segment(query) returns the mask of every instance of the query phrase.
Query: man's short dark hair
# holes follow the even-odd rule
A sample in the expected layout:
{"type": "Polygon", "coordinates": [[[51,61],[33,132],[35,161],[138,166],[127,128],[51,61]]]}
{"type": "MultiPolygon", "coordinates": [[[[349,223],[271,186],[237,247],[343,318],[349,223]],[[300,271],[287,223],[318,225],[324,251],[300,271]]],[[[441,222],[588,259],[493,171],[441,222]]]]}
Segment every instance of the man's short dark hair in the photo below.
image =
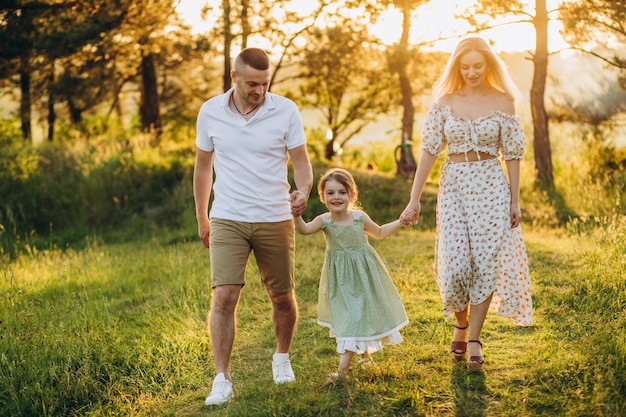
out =
{"type": "Polygon", "coordinates": [[[259,48],[245,48],[240,52],[236,58],[235,63],[235,71],[238,72],[242,69],[241,66],[248,66],[254,69],[259,70],[268,70],[270,66],[270,62],[269,57],[265,51],[259,48]]]}

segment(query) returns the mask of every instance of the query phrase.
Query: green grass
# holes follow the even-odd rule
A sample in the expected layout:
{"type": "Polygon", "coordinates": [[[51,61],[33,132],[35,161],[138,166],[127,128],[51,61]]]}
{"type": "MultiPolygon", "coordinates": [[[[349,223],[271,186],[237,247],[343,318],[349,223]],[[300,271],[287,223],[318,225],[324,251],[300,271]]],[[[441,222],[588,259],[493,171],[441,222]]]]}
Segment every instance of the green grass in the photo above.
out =
{"type": "Polygon", "coordinates": [[[404,300],[411,323],[403,330],[404,342],[375,355],[376,367],[355,371],[354,377],[345,385],[326,387],[326,375],[339,364],[334,341],[316,322],[317,284],[325,246],[322,235],[298,236],[297,285],[300,319],[291,354],[298,382],[277,387],[272,383],[270,362],[274,347],[269,305],[252,261],[238,312],[238,331],[231,365],[237,397],[226,407],[206,408],[203,403],[214,375],[205,318],[210,305],[208,252],[191,236],[175,236],[166,233],[115,246],[91,240],[83,250],[43,251],[3,266],[0,288],[0,415],[21,416],[345,416],[616,416],[625,414],[626,274],[624,223],[612,227],[596,227],[577,232],[526,230],[534,300],[535,325],[530,328],[515,327],[508,319],[489,314],[484,330],[486,375],[472,375],[449,358],[448,347],[453,327],[442,318],[439,296],[431,271],[434,233],[416,228],[404,229],[384,241],[371,241],[385,260],[404,300]]]}

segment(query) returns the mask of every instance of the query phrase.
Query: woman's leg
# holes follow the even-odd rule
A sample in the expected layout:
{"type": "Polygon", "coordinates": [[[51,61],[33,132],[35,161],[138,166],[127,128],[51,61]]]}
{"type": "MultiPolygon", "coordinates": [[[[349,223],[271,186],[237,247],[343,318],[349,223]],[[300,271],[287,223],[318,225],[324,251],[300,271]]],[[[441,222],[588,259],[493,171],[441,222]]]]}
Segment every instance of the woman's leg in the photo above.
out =
{"type": "MultiPolygon", "coordinates": [[[[469,324],[469,340],[480,340],[480,336],[485,319],[488,312],[492,296],[490,295],[485,301],[480,304],[474,304],[470,306],[469,324]]],[[[472,347],[470,347],[470,356],[472,353],[472,347]]],[[[475,346],[474,349],[476,351],[475,346]]]]}
{"type": "Polygon", "coordinates": [[[468,317],[467,319],[468,308],[465,308],[463,311],[455,312],[455,316],[454,331],[451,343],[451,352],[454,359],[458,361],[465,360],[467,348],[466,336],[468,325],[468,317]]]}
{"type": "Polygon", "coordinates": [[[490,306],[492,295],[490,295],[484,302],[470,306],[469,326],[469,330],[468,353],[469,351],[468,367],[472,370],[482,372],[484,359],[482,352],[482,344],[480,338],[483,325],[490,306]]]}

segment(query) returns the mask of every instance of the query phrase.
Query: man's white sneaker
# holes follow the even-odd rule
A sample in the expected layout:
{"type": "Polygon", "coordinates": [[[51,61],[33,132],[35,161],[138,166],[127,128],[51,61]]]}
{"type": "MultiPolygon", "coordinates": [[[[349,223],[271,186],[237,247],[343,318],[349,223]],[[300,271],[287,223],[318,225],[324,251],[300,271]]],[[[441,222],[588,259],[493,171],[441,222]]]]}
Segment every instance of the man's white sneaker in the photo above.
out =
{"type": "Polygon", "coordinates": [[[289,359],[278,362],[274,360],[272,364],[274,383],[278,384],[290,382],[295,382],[295,376],[291,366],[290,360],[289,359]]]}
{"type": "Polygon", "coordinates": [[[215,378],[212,385],[212,390],[205,400],[205,405],[209,406],[212,405],[220,405],[224,404],[230,400],[234,395],[232,387],[232,383],[226,379],[223,373],[219,373],[215,378]]]}

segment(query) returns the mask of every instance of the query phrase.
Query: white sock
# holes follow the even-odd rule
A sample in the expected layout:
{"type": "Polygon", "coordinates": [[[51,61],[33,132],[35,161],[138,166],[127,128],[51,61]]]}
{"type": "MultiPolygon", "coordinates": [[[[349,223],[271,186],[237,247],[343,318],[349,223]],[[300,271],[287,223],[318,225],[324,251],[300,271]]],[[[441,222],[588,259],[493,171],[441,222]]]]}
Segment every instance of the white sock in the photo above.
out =
{"type": "Polygon", "coordinates": [[[273,356],[273,361],[277,363],[285,362],[289,360],[289,354],[287,353],[274,353],[273,356]]]}

